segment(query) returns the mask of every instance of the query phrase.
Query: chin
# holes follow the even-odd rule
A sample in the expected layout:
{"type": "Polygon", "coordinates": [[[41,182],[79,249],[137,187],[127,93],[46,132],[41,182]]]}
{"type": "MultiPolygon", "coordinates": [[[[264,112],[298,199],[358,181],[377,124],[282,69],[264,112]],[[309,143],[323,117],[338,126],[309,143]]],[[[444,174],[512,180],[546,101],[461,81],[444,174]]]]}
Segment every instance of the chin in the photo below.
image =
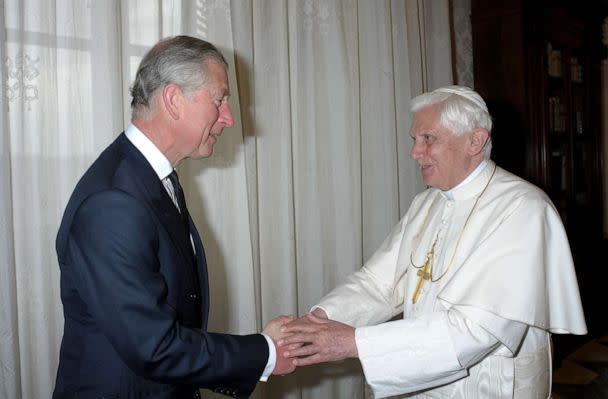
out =
{"type": "Polygon", "coordinates": [[[440,189],[440,190],[444,191],[446,190],[441,187],[443,185],[431,179],[423,179],[424,184],[429,187],[440,189]]]}
{"type": "Polygon", "coordinates": [[[424,173],[422,176],[422,180],[425,185],[430,186],[434,186],[433,181],[433,179],[429,176],[424,176],[424,173]]]}
{"type": "Polygon", "coordinates": [[[209,147],[204,147],[199,149],[197,156],[197,158],[205,158],[211,156],[213,153],[213,146],[209,147]]]}

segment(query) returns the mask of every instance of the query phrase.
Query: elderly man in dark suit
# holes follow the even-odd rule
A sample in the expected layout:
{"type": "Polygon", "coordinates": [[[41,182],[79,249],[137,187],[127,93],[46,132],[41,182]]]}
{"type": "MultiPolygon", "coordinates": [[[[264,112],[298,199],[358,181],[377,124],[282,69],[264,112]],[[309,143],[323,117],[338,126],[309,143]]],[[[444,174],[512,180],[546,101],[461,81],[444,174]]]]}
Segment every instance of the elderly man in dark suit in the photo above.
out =
{"type": "Polygon", "coordinates": [[[61,291],[65,320],[54,398],[196,398],[199,386],[239,398],[249,397],[259,379],[264,380],[271,374],[287,374],[295,368],[275,346],[278,328],[290,318],[280,316],[266,326],[264,333],[241,336],[206,332],[209,307],[206,262],[202,241],[188,213],[182,190],[174,169],[186,158],[202,159],[212,153],[214,144],[224,128],[233,124],[228,98],[227,63],[219,51],[210,43],[191,37],[179,36],[161,41],[148,52],[140,64],[132,90],[132,123],[98,158],[80,180],[69,201],[58,233],[56,245],[61,274],[61,291]]]}

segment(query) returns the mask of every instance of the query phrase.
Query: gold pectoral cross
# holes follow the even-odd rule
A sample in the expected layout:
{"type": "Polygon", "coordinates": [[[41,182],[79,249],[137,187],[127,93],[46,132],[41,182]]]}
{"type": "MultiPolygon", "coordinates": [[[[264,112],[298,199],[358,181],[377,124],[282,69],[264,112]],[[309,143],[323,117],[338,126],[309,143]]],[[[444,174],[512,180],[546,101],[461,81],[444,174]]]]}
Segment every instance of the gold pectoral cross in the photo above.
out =
{"type": "Polygon", "coordinates": [[[420,296],[422,287],[425,281],[431,280],[432,275],[431,274],[432,267],[434,255],[435,246],[436,246],[437,239],[434,240],[431,250],[427,253],[426,257],[425,262],[422,267],[418,270],[417,274],[419,278],[412,300],[413,304],[417,303],[420,296]]]}

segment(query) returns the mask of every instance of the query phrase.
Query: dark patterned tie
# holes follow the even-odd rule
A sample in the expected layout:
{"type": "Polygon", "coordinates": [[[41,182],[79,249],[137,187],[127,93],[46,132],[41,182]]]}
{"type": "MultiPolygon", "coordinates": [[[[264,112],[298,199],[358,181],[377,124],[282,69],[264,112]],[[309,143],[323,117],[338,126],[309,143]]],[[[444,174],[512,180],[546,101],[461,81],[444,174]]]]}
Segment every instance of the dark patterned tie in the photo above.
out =
{"type": "MultiPolygon", "coordinates": [[[[184,312],[184,325],[191,327],[200,328],[202,325],[202,316],[200,312],[201,306],[201,293],[199,283],[199,278],[196,257],[194,249],[190,242],[188,242],[192,259],[191,268],[185,268],[186,272],[183,276],[188,280],[184,284],[184,292],[186,303],[182,311],[184,312]]],[[[189,214],[186,205],[184,194],[178,178],[177,173],[174,171],[168,176],[173,186],[175,195],[178,205],[182,222],[186,230],[187,235],[190,236],[189,214]]]]}
{"type": "Polygon", "coordinates": [[[179,209],[182,220],[187,232],[190,233],[189,222],[189,216],[182,187],[179,182],[177,173],[174,171],[168,176],[173,186],[179,209]]]}

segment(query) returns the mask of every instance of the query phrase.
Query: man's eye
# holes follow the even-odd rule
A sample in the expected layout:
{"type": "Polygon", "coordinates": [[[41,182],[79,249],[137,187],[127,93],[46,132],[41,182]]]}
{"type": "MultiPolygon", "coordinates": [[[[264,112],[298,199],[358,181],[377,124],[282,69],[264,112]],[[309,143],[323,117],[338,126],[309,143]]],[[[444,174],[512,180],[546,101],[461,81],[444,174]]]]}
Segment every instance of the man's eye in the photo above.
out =
{"type": "Polygon", "coordinates": [[[215,100],[214,99],[214,103],[218,108],[220,107],[228,102],[228,98],[226,97],[221,97],[223,98],[219,98],[215,100]]]}

